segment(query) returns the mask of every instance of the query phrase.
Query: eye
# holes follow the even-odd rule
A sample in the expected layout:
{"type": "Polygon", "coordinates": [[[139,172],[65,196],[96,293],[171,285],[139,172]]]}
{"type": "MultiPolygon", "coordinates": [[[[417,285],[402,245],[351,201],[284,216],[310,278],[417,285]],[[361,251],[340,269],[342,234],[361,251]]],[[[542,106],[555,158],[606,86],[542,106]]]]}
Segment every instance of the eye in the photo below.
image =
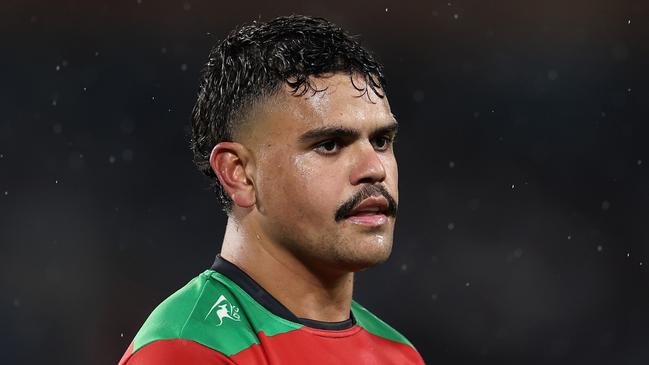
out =
{"type": "Polygon", "coordinates": [[[316,152],[318,152],[326,155],[327,154],[333,154],[337,152],[340,147],[338,142],[337,142],[333,140],[328,140],[318,144],[315,148],[316,152]]]}
{"type": "Polygon", "coordinates": [[[383,137],[376,138],[373,143],[374,146],[376,150],[380,151],[384,151],[388,149],[392,143],[393,142],[393,138],[389,136],[381,136],[383,137]]]}

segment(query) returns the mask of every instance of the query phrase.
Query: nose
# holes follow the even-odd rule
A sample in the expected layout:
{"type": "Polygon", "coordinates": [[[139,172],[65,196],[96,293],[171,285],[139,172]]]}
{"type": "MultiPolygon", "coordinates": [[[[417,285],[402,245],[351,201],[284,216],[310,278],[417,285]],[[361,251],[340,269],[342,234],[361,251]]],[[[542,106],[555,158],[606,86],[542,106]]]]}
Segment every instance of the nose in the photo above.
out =
{"type": "Polygon", "coordinates": [[[362,144],[355,156],[354,163],[350,176],[350,181],[352,185],[357,185],[365,183],[369,183],[371,184],[384,181],[386,177],[386,170],[379,154],[374,149],[370,142],[362,144]]]}

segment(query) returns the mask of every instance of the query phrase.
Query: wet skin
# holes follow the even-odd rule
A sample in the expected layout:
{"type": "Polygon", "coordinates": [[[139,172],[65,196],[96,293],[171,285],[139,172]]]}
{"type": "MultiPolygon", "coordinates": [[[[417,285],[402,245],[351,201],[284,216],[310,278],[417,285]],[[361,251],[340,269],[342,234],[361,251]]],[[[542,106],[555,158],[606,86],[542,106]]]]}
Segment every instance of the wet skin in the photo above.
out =
{"type": "MultiPolygon", "coordinates": [[[[241,143],[249,146],[256,167],[253,176],[256,202],[253,214],[265,236],[305,262],[324,270],[345,271],[357,271],[387,260],[391,250],[395,217],[365,212],[339,221],[334,220],[337,209],[367,185],[381,185],[394,200],[398,203],[398,172],[392,144],[396,131],[396,122],[391,112],[387,97],[380,98],[370,89],[366,96],[353,87],[349,75],[335,74],[326,78],[312,79],[315,87],[325,91],[298,96],[292,95],[288,88],[272,103],[267,103],[253,114],[260,117],[251,121],[240,135],[241,143]]],[[[355,85],[363,85],[363,80],[355,78],[355,85]]]]}

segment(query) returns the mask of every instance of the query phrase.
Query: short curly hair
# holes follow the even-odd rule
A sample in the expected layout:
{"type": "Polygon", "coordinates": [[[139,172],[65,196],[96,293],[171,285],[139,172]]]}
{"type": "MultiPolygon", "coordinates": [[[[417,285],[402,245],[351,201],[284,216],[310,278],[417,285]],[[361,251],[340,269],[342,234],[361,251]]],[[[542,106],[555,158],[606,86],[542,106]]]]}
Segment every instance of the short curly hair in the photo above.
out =
{"type": "Polygon", "coordinates": [[[213,179],[214,186],[226,213],[231,213],[232,200],[225,192],[209,163],[211,151],[219,142],[232,141],[234,130],[243,122],[254,105],[279,92],[285,83],[290,87],[294,95],[303,95],[308,91],[319,92],[309,83],[309,77],[322,75],[334,72],[348,73],[353,86],[361,92],[368,93],[368,87],[382,99],[385,95],[385,81],[382,64],[352,36],[339,27],[323,18],[293,15],[285,17],[279,17],[265,23],[257,22],[236,28],[210,50],[208,62],[202,71],[197,101],[192,112],[192,130],[191,147],[194,157],[194,162],[199,170],[213,179]],[[353,75],[359,75],[365,78],[365,85],[360,87],[353,83],[353,75]]]}

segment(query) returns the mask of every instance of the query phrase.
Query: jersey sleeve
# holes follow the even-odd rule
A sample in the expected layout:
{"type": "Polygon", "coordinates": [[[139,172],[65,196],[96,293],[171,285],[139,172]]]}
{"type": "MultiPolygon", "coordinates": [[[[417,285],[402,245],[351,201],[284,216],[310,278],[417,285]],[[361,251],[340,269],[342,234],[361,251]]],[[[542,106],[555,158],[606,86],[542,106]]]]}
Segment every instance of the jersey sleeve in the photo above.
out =
{"type": "Polygon", "coordinates": [[[194,341],[183,339],[169,339],[154,341],[144,346],[133,353],[133,345],[131,344],[122,358],[118,365],[176,365],[181,364],[204,365],[237,365],[227,357],[221,353],[198,343],[194,341]]]}

